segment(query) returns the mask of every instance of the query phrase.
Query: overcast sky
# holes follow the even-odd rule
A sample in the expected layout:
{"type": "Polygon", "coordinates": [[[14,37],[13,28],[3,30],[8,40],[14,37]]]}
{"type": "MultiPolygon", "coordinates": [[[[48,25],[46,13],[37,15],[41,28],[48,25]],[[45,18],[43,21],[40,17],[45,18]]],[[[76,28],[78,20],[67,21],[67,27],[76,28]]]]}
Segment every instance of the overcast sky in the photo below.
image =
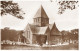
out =
{"type": "Polygon", "coordinates": [[[12,29],[21,30],[22,30],[26,27],[27,23],[28,23],[32,24],[33,22],[33,18],[37,11],[40,7],[42,5],[49,18],[49,23],[52,24],[55,22],[57,27],[60,31],[63,30],[69,30],[74,29],[79,27],[79,23],[78,25],[79,21],[79,14],[78,9],[72,10],[67,10],[61,15],[58,14],[58,7],[57,2],[52,2],[52,3],[48,1],[15,1],[13,2],[17,2],[20,8],[22,8],[22,10],[27,14],[23,15],[24,17],[24,19],[22,20],[17,18],[13,16],[8,14],[3,16],[1,19],[1,27],[0,28],[9,27],[12,29]]]}

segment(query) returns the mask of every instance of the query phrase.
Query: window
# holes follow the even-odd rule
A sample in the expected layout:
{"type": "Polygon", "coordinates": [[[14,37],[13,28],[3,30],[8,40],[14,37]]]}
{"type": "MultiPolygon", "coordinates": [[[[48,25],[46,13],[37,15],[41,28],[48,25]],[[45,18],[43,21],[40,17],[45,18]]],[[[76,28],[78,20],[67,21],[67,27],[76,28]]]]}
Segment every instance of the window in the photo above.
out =
{"type": "Polygon", "coordinates": [[[28,30],[27,32],[27,39],[28,37],[28,30]]]}
{"type": "Polygon", "coordinates": [[[28,29],[27,34],[27,38],[30,38],[30,31],[28,29]]]}

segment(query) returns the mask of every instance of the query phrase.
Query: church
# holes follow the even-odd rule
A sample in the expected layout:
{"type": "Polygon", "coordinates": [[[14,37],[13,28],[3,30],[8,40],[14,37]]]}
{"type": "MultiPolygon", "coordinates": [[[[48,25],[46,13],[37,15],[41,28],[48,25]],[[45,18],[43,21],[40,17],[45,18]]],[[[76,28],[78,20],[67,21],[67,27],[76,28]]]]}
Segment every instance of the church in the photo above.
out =
{"type": "Polygon", "coordinates": [[[54,45],[53,44],[61,43],[62,37],[61,39],[62,35],[56,26],[56,25],[55,21],[53,24],[49,24],[49,18],[46,13],[42,5],[41,5],[34,17],[33,19],[33,21],[34,19],[33,24],[30,24],[28,23],[24,30],[23,36],[25,37],[25,42],[28,43],[33,44],[37,44],[39,40],[40,41],[41,39],[41,43],[43,40],[44,44],[54,45]],[[28,41],[27,42],[27,40],[28,40],[28,41]]]}

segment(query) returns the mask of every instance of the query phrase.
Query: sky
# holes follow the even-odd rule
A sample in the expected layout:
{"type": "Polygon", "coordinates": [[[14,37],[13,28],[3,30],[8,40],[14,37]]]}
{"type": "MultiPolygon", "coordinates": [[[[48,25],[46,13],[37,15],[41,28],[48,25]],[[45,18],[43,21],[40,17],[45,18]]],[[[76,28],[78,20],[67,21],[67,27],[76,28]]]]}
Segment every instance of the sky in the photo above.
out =
{"type": "Polygon", "coordinates": [[[59,5],[58,7],[57,2],[53,1],[55,2],[45,1],[13,1],[17,3],[18,3],[19,6],[23,11],[24,12],[26,13],[23,15],[24,19],[22,20],[15,17],[9,14],[5,15],[1,17],[1,24],[0,28],[9,27],[12,29],[19,30],[24,30],[24,29],[27,25],[28,23],[32,24],[33,22],[33,20],[34,16],[40,7],[42,5],[45,11],[49,18],[49,22],[50,24],[54,24],[55,21],[57,27],[60,31],[65,30],[69,30],[79,28],[79,9],[69,10],[70,9],[67,10],[61,15],[58,14],[58,9],[59,5]]]}

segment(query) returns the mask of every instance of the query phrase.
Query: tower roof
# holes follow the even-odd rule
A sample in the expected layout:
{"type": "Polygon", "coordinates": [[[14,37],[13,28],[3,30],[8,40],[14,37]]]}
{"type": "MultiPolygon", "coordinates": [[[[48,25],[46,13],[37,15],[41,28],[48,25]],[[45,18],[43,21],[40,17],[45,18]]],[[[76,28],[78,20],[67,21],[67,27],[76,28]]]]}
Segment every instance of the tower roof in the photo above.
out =
{"type": "Polygon", "coordinates": [[[43,8],[42,4],[36,13],[34,17],[35,18],[39,17],[48,18],[48,17],[44,9],[43,8]]]}

